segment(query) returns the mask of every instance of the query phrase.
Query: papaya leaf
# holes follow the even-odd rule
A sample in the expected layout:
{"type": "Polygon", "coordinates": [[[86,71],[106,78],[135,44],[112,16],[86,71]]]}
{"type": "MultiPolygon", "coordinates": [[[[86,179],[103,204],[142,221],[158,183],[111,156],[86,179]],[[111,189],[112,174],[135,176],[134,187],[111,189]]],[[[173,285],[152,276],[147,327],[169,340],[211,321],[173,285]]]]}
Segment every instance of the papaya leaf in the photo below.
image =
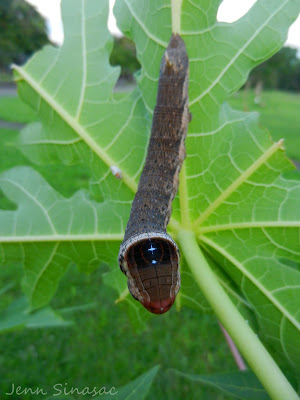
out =
{"type": "MultiPolygon", "coordinates": [[[[284,155],[283,142],[273,143],[266,132],[259,128],[256,114],[236,111],[226,103],[226,99],[244,84],[251,69],[275,53],[283,45],[289,27],[299,14],[300,2],[291,0],[258,0],[245,16],[231,24],[217,22],[216,16],[220,1],[121,0],[116,1],[115,12],[120,28],[135,41],[142,70],[137,77],[138,87],[120,99],[114,96],[113,91],[120,69],[111,67],[109,62],[112,40],[106,27],[108,2],[92,0],[62,0],[62,10],[66,40],[61,48],[46,47],[35,55],[24,67],[14,67],[20,95],[37,113],[40,121],[27,126],[21,133],[20,145],[26,156],[36,163],[61,162],[67,164],[81,163],[89,167],[92,178],[90,193],[82,191],[67,199],[54,190],[45,180],[32,169],[18,167],[0,175],[0,189],[17,206],[16,210],[0,211],[0,260],[3,266],[15,261],[24,263],[25,272],[24,286],[34,308],[45,305],[54,293],[60,278],[70,263],[75,263],[87,271],[105,262],[117,270],[117,253],[129,215],[130,207],[143,165],[156,93],[160,60],[174,27],[179,31],[185,41],[190,59],[190,109],[193,115],[186,143],[187,157],[181,172],[179,194],[174,201],[169,233],[175,237],[184,229],[194,233],[209,265],[221,272],[215,273],[226,291],[256,319],[261,337],[279,360],[287,363],[296,371],[300,366],[299,329],[300,248],[299,243],[300,209],[300,178],[284,155]],[[119,181],[112,173],[114,166],[120,169],[123,178],[119,181]]],[[[197,286],[188,284],[188,272],[182,284],[181,299],[190,306],[198,295],[197,286]]],[[[120,274],[108,280],[122,295],[126,287],[126,279],[120,274]]]]}
{"type": "MultiPolygon", "coordinates": [[[[0,210],[1,228],[1,255],[3,259],[2,263],[7,266],[9,262],[23,260],[25,270],[24,289],[31,300],[31,308],[37,308],[48,303],[55,291],[61,277],[69,265],[75,263],[81,268],[86,271],[92,270],[102,263],[113,263],[118,249],[118,244],[123,235],[122,215],[114,212],[114,202],[97,203],[90,200],[85,192],[79,191],[73,197],[66,199],[54,190],[39,174],[29,167],[16,167],[1,174],[0,180],[1,188],[9,200],[17,204],[17,209],[12,211],[0,210]]],[[[119,211],[124,208],[121,203],[119,211]]],[[[126,216],[126,208],[123,212],[126,216]]]]}

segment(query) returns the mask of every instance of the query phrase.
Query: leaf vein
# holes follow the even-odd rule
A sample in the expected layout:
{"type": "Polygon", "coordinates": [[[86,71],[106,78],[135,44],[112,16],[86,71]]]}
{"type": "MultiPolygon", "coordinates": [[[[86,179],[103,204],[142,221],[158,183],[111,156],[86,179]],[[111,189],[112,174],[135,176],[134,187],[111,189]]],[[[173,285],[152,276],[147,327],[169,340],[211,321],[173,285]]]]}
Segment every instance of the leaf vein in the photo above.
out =
{"type": "Polygon", "coordinates": [[[260,290],[260,291],[290,322],[294,326],[300,331],[300,324],[294,317],[294,316],[289,313],[287,309],[285,309],[279,301],[273,296],[271,291],[267,290],[258,280],[258,279],[253,276],[237,259],[223,248],[219,246],[216,242],[202,235],[201,241],[205,243],[214,249],[220,254],[231,262],[243,275],[243,279],[248,279],[256,288],[260,290]]]}
{"type": "Polygon", "coordinates": [[[207,208],[194,223],[193,226],[196,228],[204,222],[213,212],[216,209],[241,185],[245,182],[250,175],[251,175],[269,159],[282,145],[283,141],[281,140],[275,143],[267,150],[247,169],[230,185],[222,192],[220,196],[215,199],[207,208]]]}
{"type": "Polygon", "coordinates": [[[199,101],[207,94],[209,94],[214,87],[219,83],[221,79],[229,69],[235,62],[237,59],[243,52],[266,26],[267,26],[271,19],[287,4],[288,0],[286,0],[276,9],[274,11],[254,33],[246,42],[237,52],[235,55],[225,67],[218,76],[205,91],[200,94],[200,95],[190,102],[190,106],[199,101]]]}
{"type": "Polygon", "coordinates": [[[130,12],[138,24],[144,32],[148,37],[150,39],[162,47],[165,48],[168,46],[168,43],[161,40],[152,34],[148,29],[142,22],[134,11],[130,3],[130,1],[126,0],[124,0],[130,12]]]}

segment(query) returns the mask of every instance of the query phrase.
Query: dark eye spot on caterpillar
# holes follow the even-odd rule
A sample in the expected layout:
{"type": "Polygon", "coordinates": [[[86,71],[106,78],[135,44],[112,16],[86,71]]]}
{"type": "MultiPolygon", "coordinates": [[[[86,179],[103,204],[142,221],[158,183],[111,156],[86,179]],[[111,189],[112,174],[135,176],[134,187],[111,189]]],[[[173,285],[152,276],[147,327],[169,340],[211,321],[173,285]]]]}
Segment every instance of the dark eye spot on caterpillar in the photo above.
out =
{"type": "Polygon", "coordinates": [[[139,182],[138,189],[133,202],[129,219],[119,253],[119,263],[122,271],[128,277],[128,287],[132,296],[151,312],[157,314],[162,314],[170,309],[180,288],[179,251],[177,244],[166,232],[172,209],[172,202],[178,189],[178,178],[182,163],[185,157],[185,148],[184,144],[191,115],[188,109],[188,86],[189,64],[185,45],[179,34],[172,34],[170,41],[161,61],[156,105],[153,117],[151,135],[145,165],[139,182]]]}

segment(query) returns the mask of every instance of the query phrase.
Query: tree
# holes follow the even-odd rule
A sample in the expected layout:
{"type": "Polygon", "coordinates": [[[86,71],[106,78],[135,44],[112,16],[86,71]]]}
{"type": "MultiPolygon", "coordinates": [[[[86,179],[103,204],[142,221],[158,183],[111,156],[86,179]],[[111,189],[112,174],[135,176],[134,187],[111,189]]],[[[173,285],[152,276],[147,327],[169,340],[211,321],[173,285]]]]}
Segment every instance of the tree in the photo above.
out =
{"type": "Polygon", "coordinates": [[[11,63],[22,63],[27,60],[29,56],[49,42],[46,25],[44,18],[36,11],[34,7],[29,4],[24,0],[13,0],[9,1],[5,0],[0,0],[0,68],[7,69],[11,63]]]}
{"type": "Polygon", "coordinates": [[[256,67],[249,75],[249,82],[251,86],[256,86],[260,81],[266,89],[298,90],[299,90],[299,86],[297,84],[297,76],[299,72],[300,61],[297,57],[297,49],[287,47],[283,47],[280,51],[275,54],[269,59],[256,67]]]}

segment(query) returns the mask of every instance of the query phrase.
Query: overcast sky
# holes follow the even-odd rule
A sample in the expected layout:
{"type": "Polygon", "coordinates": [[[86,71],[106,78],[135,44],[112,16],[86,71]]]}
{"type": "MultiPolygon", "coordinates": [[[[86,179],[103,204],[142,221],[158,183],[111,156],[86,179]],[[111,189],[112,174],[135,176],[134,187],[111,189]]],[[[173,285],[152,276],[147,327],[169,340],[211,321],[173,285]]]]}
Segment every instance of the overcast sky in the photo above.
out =
{"type": "MultiPolygon", "coordinates": [[[[62,43],[63,39],[63,30],[60,9],[60,0],[25,0],[31,4],[35,5],[39,12],[47,19],[49,30],[51,40],[57,43],[62,43]]],[[[223,0],[218,13],[218,20],[222,21],[231,22],[236,20],[248,11],[249,8],[254,4],[256,0],[223,0]]],[[[300,16],[290,29],[286,44],[300,49],[300,16]]],[[[111,32],[115,34],[119,33],[114,17],[111,12],[109,17],[108,26],[111,32]]],[[[112,7],[115,0],[110,0],[110,10],[112,7]]]]}

